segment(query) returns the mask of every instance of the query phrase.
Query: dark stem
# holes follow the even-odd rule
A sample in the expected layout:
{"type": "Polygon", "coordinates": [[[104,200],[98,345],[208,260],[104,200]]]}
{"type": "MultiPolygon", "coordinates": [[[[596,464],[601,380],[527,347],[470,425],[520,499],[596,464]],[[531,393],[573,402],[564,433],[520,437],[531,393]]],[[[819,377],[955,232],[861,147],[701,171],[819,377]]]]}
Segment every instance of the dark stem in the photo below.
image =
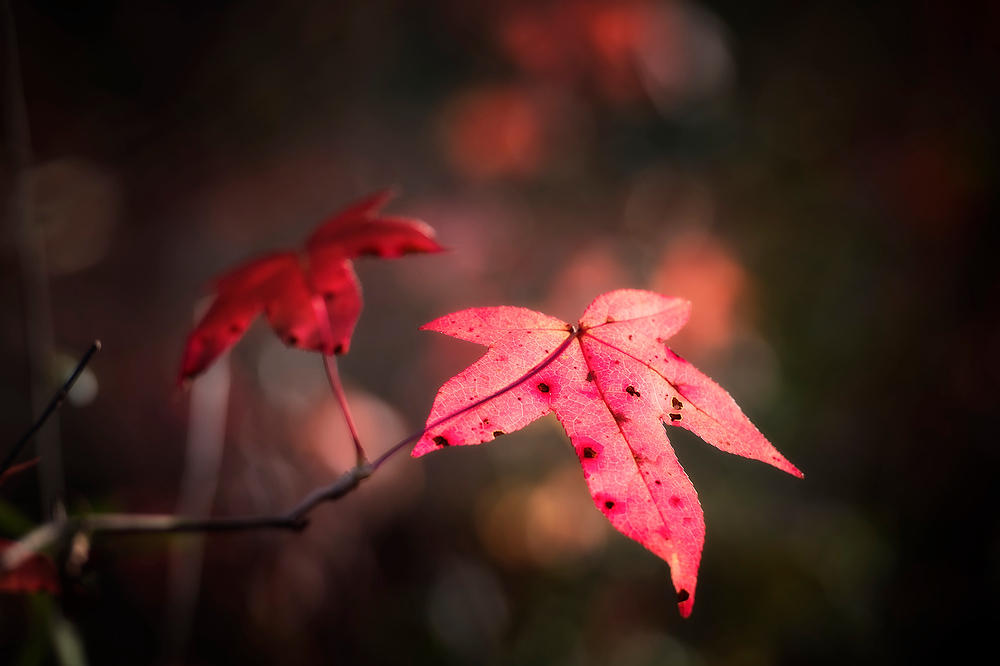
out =
{"type": "Polygon", "coordinates": [[[102,349],[100,340],[95,340],[81,358],[70,376],[55,394],[39,417],[19,439],[0,464],[0,478],[11,467],[17,457],[31,439],[53,413],[62,405],[71,389],[95,353],[102,349]]]}
{"type": "Polygon", "coordinates": [[[526,381],[553,362],[580,333],[575,326],[565,341],[521,377],[484,398],[436,420],[391,447],[372,463],[361,463],[347,471],[331,483],[313,490],[287,512],[275,515],[196,519],[170,515],[126,514],[97,514],[46,523],[37,527],[0,554],[0,572],[13,569],[32,554],[58,540],[67,538],[77,533],[120,535],[130,534],[215,533],[262,529],[302,530],[307,526],[309,514],[320,504],[338,500],[351,492],[393,456],[408,445],[420,439],[427,431],[461,415],[506,392],[526,381]]]}
{"type": "Polygon", "coordinates": [[[324,365],[329,383],[332,391],[338,401],[353,440],[356,454],[356,463],[358,467],[367,464],[367,457],[362,446],[357,430],[339,375],[336,356],[323,354],[324,365]]]}

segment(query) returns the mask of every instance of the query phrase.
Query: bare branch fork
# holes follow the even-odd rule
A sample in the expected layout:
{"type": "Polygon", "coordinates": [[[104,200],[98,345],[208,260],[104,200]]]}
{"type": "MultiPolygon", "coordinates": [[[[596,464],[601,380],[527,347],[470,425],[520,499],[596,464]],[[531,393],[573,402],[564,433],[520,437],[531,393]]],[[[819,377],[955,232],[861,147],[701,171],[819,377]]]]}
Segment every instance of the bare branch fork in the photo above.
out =
{"type": "Polygon", "coordinates": [[[101,350],[101,344],[100,340],[95,340],[81,358],[67,380],[57,391],[39,417],[19,439],[0,463],[0,478],[9,470],[18,456],[31,439],[41,428],[51,415],[62,405],[73,386],[95,353],[101,350]]]}
{"type": "Polygon", "coordinates": [[[14,569],[34,553],[55,543],[71,538],[77,534],[96,534],[115,535],[138,534],[218,533],[262,529],[277,529],[300,531],[308,525],[308,514],[320,504],[338,500],[354,490],[394,455],[419,438],[426,432],[471,410],[523,383],[552,363],[578,335],[575,326],[567,339],[525,374],[495,392],[433,422],[394,445],[371,463],[362,462],[344,473],[330,484],[315,489],[287,512],[275,515],[212,518],[198,519],[166,514],[96,514],[53,521],[38,526],[0,554],[0,572],[14,569]]]}

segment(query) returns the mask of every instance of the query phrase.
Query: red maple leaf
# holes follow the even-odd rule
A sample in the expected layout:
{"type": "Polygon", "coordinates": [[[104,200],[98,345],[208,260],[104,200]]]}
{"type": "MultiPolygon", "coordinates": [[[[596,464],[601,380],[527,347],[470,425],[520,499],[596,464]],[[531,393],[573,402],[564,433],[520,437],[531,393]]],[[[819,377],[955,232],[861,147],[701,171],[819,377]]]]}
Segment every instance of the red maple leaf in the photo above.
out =
{"type": "Polygon", "coordinates": [[[342,354],[348,351],[352,333],[362,308],[361,288],[350,259],[365,255],[392,259],[409,253],[442,251],[430,226],[419,220],[394,217],[378,217],[378,211],[392,196],[390,191],[382,191],[354,204],[325,222],[308,238],[302,251],[288,251],[273,253],[243,264],[220,278],[215,283],[215,300],[187,339],[180,374],[181,381],[191,378],[203,371],[223,352],[237,342],[254,319],[263,312],[277,335],[289,346],[331,354],[342,354]]]}
{"type": "MultiPolygon", "coordinates": [[[[59,591],[59,582],[56,567],[49,557],[36,553],[30,556],[10,571],[0,571],[0,593],[27,593],[43,591],[56,595],[59,591]]],[[[4,539],[0,539],[0,555],[15,542],[4,539]]]]}
{"type": "Polygon", "coordinates": [[[674,454],[663,426],[682,426],[723,451],[765,462],[801,478],[802,474],[757,430],[725,390],[663,344],[688,321],[690,302],[639,290],[618,290],[601,295],[588,307],[577,325],[520,307],[475,308],[444,316],[422,327],[490,347],[482,358],[444,384],[436,396],[425,430],[411,455],[418,456],[450,446],[481,444],[520,428],[554,411],[576,450],[594,502],[615,528],[668,562],[683,617],[691,614],[705,532],[703,514],[695,489],[674,454]]]}

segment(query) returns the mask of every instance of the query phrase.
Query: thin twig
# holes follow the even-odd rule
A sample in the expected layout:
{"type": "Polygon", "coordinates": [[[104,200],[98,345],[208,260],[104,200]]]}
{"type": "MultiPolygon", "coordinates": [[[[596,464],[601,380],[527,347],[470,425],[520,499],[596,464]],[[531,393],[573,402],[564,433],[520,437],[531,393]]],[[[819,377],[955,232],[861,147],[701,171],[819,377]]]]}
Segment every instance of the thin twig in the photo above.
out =
{"type": "Polygon", "coordinates": [[[579,331],[573,326],[567,339],[536,365],[519,378],[485,397],[434,421],[391,447],[372,463],[363,463],[352,468],[331,483],[313,490],[287,512],[276,515],[197,519],[172,515],[142,514],[96,514],[46,523],[37,527],[0,554],[0,572],[12,570],[34,553],[76,533],[119,535],[131,534],[212,533],[240,531],[255,529],[282,529],[298,531],[307,527],[309,513],[322,503],[336,501],[353,491],[389,459],[408,445],[419,439],[429,430],[457,417],[522,384],[554,361],[578,335],[579,331]]]}
{"type": "Polygon", "coordinates": [[[1,474],[0,475],[0,486],[11,477],[36,466],[40,459],[36,457],[29,460],[13,465],[1,474]]]}
{"type": "Polygon", "coordinates": [[[32,425],[19,439],[0,464],[0,478],[2,478],[5,472],[13,465],[14,461],[30,440],[56,410],[62,405],[71,389],[95,353],[101,349],[101,344],[100,340],[95,340],[81,358],[70,376],[54,395],[39,417],[32,425]]]}
{"type": "Polygon", "coordinates": [[[338,401],[350,432],[354,443],[356,455],[356,465],[361,466],[367,463],[367,457],[362,446],[354,420],[339,375],[336,356],[332,355],[322,354],[326,374],[332,391],[338,401]]]}

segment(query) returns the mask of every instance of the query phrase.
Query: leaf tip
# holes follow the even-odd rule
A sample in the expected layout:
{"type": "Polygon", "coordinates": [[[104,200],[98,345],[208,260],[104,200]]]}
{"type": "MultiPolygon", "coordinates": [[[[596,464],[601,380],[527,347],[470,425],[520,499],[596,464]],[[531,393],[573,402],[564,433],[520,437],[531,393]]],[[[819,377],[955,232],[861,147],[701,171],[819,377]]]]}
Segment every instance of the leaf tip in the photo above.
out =
{"type": "Polygon", "coordinates": [[[688,618],[692,613],[694,600],[693,596],[687,589],[681,588],[677,590],[677,600],[679,612],[682,618],[688,618]]]}
{"type": "Polygon", "coordinates": [[[804,473],[788,460],[779,454],[780,455],[774,457],[774,460],[771,464],[781,470],[791,475],[801,479],[804,479],[804,473]]]}

